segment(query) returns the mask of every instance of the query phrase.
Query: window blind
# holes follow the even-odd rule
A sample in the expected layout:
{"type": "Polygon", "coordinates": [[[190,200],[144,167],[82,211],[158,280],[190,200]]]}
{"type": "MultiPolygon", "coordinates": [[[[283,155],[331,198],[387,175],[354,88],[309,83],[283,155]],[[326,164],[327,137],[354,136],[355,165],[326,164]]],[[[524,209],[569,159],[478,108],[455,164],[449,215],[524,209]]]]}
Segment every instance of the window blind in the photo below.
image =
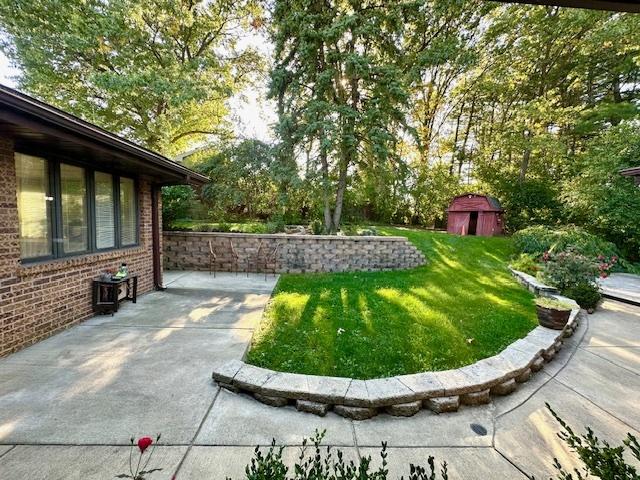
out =
{"type": "Polygon", "coordinates": [[[121,177],[120,182],[120,238],[122,246],[132,245],[137,243],[137,207],[135,193],[135,184],[133,179],[121,177]]]}
{"type": "Polygon", "coordinates": [[[94,176],[95,192],[95,217],[96,239],[96,248],[99,249],[111,248],[115,247],[115,215],[114,210],[115,204],[113,178],[111,174],[99,172],[95,172],[94,176]]]}
{"type": "Polygon", "coordinates": [[[15,157],[17,184],[17,196],[21,258],[34,258],[52,255],[51,231],[50,226],[48,201],[52,200],[48,193],[48,172],[47,163],[44,159],[23,154],[16,153],[15,157]]]}

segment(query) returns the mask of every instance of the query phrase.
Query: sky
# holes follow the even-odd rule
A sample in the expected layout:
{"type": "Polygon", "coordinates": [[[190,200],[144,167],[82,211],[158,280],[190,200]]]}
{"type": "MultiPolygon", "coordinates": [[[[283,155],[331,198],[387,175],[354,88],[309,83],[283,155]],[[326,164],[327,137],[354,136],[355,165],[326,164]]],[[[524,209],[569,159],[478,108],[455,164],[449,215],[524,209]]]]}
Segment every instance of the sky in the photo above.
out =
{"type": "MultiPolygon", "coordinates": [[[[266,100],[266,80],[263,84],[243,92],[230,100],[231,119],[237,136],[241,138],[255,138],[270,143],[273,139],[272,131],[270,127],[276,120],[275,108],[272,102],[266,100]]],[[[7,57],[0,50],[0,83],[13,88],[17,87],[15,79],[20,71],[13,67],[7,57]]]]}

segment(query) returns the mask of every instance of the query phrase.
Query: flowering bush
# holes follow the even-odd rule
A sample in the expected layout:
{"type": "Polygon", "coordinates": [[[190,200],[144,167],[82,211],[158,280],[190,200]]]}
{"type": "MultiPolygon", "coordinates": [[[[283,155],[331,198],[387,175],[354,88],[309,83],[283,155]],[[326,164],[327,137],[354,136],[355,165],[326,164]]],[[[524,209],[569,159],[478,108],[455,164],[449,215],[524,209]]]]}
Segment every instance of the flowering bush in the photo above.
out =
{"type": "Polygon", "coordinates": [[[542,260],[543,264],[542,277],[544,281],[557,288],[564,295],[575,300],[581,307],[590,311],[594,310],[601,298],[598,287],[595,282],[597,277],[603,278],[607,276],[610,270],[617,261],[617,257],[613,256],[608,259],[600,254],[596,262],[580,254],[571,251],[554,254],[548,251],[543,253],[542,260]]]}
{"type": "Polygon", "coordinates": [[[125,473],[116,475],[116,478],[126,478],[134,480],[144,480],[146,476],[154,472],[161,471],[161,468],[147,468],[155,450],[157,443],[162,435],[158,434],[155,441],[150,437],[146,436],[142,437],[136,441],[132,436],[130,440],[131,446],[129,460],[129,473],[125,473]],[[135,469],[133,466],[133,452],[137,446],[139,453],[139,457],[135,469]],[[145,452],[153,445],[144,463],[142,462],[145,452]]]}
{"type": "Polygon", "coordinates": [[[597,256],[599,273],[600,278],[606,278],[609,274],[611,270],[615,267],[619,259],[616,255],[612,255],[612,256],[608,258],[601,254],[597,256]]]}
{"type": "Polygon", "coordinates": [[[582,284],[594,284],[596,278],[600,273],[600,269],[597,263],[583,255],[572,251],[556,253],[547,252],[542,255],[543,266],[541,274],[544,281],[560,290],[561,292],[570,287],[582,284]]]}

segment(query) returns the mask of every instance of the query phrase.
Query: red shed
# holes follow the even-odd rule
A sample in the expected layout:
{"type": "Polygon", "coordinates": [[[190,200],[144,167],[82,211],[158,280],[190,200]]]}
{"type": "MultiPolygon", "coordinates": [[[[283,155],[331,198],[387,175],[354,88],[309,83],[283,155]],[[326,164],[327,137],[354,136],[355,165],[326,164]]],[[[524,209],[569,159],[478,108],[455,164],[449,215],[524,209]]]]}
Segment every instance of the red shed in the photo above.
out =
{"type": "Polygon", "coordinates": [[[453,198],[452,202],[447,210],[448,214],[448,220],[447,231],[454,234],[488,236],[499,235],[503,233],[503,210],[497,199],[486,195],[470,193],[467,193],[453,198]]]}

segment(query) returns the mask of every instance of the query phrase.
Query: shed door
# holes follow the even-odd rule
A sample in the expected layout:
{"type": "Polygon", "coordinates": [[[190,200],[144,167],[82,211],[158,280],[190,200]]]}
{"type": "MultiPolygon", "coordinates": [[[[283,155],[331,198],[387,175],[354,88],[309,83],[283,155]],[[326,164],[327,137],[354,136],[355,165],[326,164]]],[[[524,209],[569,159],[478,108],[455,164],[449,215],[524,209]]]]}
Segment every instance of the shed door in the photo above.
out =
{"type": "Polygon", "coordinates": [[[449,217],[449,227],[448,232],[456,234],[466,235],[468,231],[469,217],[469,213],[461,212],[452,212],[449,217]]]}
{"type": "Polygon", "coordinates": [[[492,212],[482,212],[480,215],[478,224],[477,233],[479,235],[487,236],[491,236],[496,234],[496,214],[492,212]]]}

